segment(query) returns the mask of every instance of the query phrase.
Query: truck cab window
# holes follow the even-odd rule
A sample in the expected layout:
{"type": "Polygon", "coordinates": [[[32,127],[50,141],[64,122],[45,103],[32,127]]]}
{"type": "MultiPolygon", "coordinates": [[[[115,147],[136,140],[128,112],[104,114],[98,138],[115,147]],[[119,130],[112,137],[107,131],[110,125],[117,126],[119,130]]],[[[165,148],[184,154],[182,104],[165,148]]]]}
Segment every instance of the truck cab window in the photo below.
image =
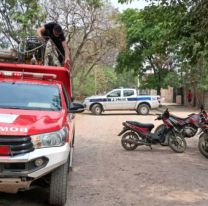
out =
{"type": "Polygon", "coordinates": [[[134,91],[132,90],[124,90],[124,97],[134,96],[132,95],[134,95],[134,91]]]}
{"type": "Polygon", "coordinates": [[[66,89],[64,85],[62,85],[64,97],[68,110],[70,107],[71,102],[66,91],[66,89]]]}
{"type": "Polygon", "coordinates": [[[112,92],[106,96],[110,97],[121,97],[121,91],[114,91],[112,92]]]}

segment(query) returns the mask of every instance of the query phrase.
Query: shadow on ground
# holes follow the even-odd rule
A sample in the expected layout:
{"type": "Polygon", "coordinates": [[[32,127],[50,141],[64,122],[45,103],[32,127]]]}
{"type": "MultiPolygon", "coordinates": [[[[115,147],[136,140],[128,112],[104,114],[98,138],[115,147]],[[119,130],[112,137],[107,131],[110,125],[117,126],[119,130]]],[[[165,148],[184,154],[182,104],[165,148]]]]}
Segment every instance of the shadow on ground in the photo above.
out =
{"type": "Polygon", "coordinates": [[[37,205],[42,206],[48,206],[48,191],[45,189],[33,189],[33,190],[22,192],[20,192],[16,194],[10,194],[0,193],[0,206],[33,206],[37,205]]]}

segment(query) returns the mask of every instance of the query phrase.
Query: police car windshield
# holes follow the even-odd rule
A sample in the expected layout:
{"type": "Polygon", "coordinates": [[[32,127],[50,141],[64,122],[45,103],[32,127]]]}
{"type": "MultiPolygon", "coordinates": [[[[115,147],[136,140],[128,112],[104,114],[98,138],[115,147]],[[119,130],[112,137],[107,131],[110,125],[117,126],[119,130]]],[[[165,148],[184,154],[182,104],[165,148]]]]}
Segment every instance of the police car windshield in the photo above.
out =
{"type": "Polygon", "coordinates": [[[45,85],[26,83],[18,83],[0,82],[0,108],[22,109],[31,110],[37,110],[56,111],[61,109],[61,100],[59,90],[57,86],[55,85],[45,85]]]}

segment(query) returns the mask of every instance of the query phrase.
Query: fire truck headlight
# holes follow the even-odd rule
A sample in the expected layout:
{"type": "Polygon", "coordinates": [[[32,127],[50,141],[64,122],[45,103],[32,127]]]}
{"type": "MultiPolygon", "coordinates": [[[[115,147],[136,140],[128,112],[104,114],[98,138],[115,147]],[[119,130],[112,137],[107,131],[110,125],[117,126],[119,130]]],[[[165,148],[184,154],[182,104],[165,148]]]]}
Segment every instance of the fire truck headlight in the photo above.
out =
{"type": "Polygon", "coordinates": [[[35,149],[49,147],[56,147],[63,146],[66,142],[68,132],[66,127],[64,127],[60,130],[55,132],[40,134],[31,136],[32,142],[33,144],[35,149]]]}

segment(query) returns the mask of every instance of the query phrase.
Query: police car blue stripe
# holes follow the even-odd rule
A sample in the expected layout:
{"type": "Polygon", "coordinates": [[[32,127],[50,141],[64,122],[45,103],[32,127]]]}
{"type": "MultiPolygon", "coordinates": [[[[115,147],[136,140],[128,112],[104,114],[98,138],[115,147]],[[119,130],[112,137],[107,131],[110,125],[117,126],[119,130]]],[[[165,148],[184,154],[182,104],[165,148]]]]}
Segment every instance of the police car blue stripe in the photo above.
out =
{"type": "Polygon", "coordinates": [[[151,100],[151,97],[138,97],[134,98],[127,98],[128,101],[138,101],[151,100]]]}
{"type": "Polygon", "coordinates": [[[151,97],[138,97],[137,100],[141,101],[142,100],[151,100],[151,97]]]}
{"type": "Polygon", "coordinates": [[[127,101],[137,101],[137,98],[127,98],[127,101]]]}
{"type": "MultiPolygon", "coordinates": [[[[131,98],[127,98],[127,101],[140,101],[151,100],[151,97],[135,97],[131,98]]],[[[90,102],[111,102],[111,98],[98,98],[96,99],[90,99],[90,102]]]]}
{"type": "Polygon", "coordinates": [[[111,99],[103,98],[99,98],[97,99],[90,99],[90,102],[104,102],[111,101],[111,99]]]}

